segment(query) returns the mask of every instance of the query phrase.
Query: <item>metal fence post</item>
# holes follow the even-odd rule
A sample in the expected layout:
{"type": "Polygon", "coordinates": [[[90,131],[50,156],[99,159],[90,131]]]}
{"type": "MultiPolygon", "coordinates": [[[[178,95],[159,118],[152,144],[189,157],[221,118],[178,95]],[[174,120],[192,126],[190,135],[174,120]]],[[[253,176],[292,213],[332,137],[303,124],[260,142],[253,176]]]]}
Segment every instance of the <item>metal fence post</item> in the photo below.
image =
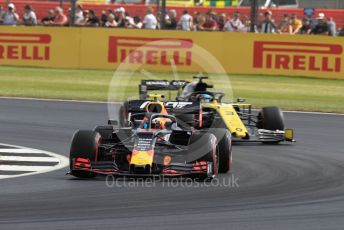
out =
{"type": "Polygon", "coordinates": [[[255,28],[257,24],[257,18],[259,5],[258,4],[258,0],[252,0],[251,3],[251,19],[250,17],[251,23],[250,28],[250,32],[255,32],[255,28]]]}
{"type": "Polygon", "coordinates": [[[160,25],[160,29],[164,29],[165,28],[165,24],[166,10],[166,0],[162,0],[161,3],[161,12],[160,25]]]}
{"type": "Polygon", "coordinates": [[[76,4],[76,0],[70,0],[71,5],[71,9],[69,17],[70,17],[70,23],[69,21],[70,26],[74,26],[75,22],[75,16],[76,4]]]}

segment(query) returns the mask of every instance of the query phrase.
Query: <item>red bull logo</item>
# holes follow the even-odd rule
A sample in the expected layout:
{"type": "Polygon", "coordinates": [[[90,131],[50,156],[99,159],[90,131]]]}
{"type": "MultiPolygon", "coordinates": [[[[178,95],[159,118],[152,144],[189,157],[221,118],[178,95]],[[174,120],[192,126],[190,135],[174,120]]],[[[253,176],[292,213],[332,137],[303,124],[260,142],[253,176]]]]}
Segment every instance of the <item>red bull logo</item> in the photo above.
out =
{"type": "Polygon", "coordinates": [[[24,61],[26,60],[45,61],[50,60],[50,48],[49,44],[51,43],[51,36],[47,34],[33,34],[11,33],[0,33],[0,60],[20,60],[24,61]]]}
{"type": "Polygon", "coordinates": [[[193,41],[190,39],[159,38],[127,37],[110,36],[109,40],[108,63],[115,63],[124,62],[132,64],[164,65],[169,65],[173,64],[179,66],[190,66],[192,62],[192,54],[191,49],[193,45],[193,41]]]}
{"type": "Polygon", "coordinates": [[[281,70],[302,70],[307,71],[330,72],[341,72],[343,48],[342,46],[337,44],[307,43],[285,42],[274,42],[256,41],[254,44],[253,68],[261,68],[281,70]]]}

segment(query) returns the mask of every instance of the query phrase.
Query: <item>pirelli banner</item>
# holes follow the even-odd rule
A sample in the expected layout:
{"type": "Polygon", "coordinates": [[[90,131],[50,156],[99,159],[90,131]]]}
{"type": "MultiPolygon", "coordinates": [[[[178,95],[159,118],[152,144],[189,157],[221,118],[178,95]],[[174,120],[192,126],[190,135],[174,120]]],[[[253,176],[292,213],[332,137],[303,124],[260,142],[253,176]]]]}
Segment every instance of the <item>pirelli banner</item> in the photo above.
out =
{"type": "Polygon", "coordinates": [[[152,71],[170,71],[175,70],[185,72],[207,72],[207,68],[217,61],[221,68],[217,65],[208,72],[225,72],[237,74],[263,74],[303,76],[344,79],[344,39],[320,36],[290,35],[273,35],[238,33],[166,31],[132,30],[126,29],[80,28],[16,27],[0,27],[0,65],[31,66],[62,68],[102,69],[133,68],[140,68],[152,71]]]}

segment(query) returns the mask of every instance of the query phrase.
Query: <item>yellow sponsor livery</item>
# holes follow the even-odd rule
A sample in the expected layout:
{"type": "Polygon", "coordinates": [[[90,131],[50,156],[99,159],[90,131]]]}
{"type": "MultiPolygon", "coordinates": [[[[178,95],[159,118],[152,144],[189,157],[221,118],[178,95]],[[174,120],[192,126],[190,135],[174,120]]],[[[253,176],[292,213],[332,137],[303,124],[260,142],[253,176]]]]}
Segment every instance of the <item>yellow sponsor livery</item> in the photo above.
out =
{"type": "Polygon", "coordinates": [[[140,165],[144,166],[147,165],[151,166],[153,162],[153,156],[154,158],[153,150],[146,151],[142,151],[134,150],[131,157],[130,162],[130,164],[135,165],[140,165]]]}
{"type": "Polygon", "coordinates": [[[227,0],[223,1],[213,0],[207,0],[203,1],[203,6],[206,6],[221,7],[238,6],[239,0],[227,0]]]}
{"type": "Polygon", "coordinates": [[[240,117],[237,114],[237,112],[233,106],[249,106],[249,104],[222,104],[215,100],[210,103],[204,103],[202,104],[202,108],[207,109],[212,109],[216,111],[221,117],[226,126],[234,136],[243,138],[247,138],[248,132],[240,117]]]}

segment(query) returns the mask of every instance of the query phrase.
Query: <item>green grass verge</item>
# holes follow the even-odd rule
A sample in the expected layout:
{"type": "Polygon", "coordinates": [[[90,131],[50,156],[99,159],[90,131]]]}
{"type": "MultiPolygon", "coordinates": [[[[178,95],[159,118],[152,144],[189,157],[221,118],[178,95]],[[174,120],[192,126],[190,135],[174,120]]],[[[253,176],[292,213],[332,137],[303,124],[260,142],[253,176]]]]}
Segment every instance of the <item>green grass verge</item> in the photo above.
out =
{"type": "MultiPolygon", "coordinates": [[[[256,107],[271,105],[276,105],[288,110],[335,112],[344,113],[344,80],[338,80],[295,77],[275,76],[245,75],[230,75],[230,81],[232,86],[234,98],[241,97],[245,98],[256,107]]],[[[5,67],[0,67],[0,96],[20,97],[51,98],[82,100],[89,100],[106,101],[108,98],[108,92],[110,83],[113,77],[114,71],[76,70],[37,68],[5,67]]],[[[141,73],[136,73],[129,80],[126,72],[117,76],[112,80],[114,86],[110,91],[125,95],[114,99],[134,98],[138,96],[138,84],[141,79],[147,78],[141,73]]],[[[230,94],[228,80],[221,76],[211,76],[211,80],[215,85],[215,89],[225,91],[230,94]]],[[[173,74],[169,73],[154,73],[154,77],[162,79],[173,79],[173,74]]],[[[191,80],[192,73],[179,73],[179,78],[184,79],[191,80]]]]}

